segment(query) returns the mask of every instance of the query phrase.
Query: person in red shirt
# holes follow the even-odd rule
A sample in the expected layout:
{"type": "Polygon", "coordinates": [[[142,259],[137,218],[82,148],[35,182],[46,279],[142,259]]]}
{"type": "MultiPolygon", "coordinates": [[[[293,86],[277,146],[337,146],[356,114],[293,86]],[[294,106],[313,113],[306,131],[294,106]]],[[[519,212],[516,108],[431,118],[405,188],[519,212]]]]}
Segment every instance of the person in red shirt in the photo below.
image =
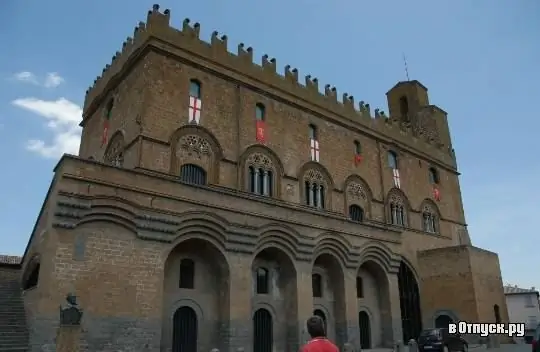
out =
{"type": "Polygon", "coordinates": [[[327,339],[326,336],[324,322],[321,317],[317,316],[313,316],[307,320],[307,330],[311,337],[311,340],[309,341],[302,347],[300,352],[339,352],[337,346],[327,339]]]}

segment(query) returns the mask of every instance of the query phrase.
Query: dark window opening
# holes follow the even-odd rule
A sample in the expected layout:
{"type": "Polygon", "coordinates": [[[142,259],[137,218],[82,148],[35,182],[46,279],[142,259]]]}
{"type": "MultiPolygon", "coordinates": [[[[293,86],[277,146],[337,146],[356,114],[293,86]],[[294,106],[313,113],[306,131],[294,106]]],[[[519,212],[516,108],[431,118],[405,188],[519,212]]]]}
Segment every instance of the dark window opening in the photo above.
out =
{"type": "Polygon", "coordinates": [[[363,280],[362,278],[358,276],[356,279],[356,286],[357,298],[364,298],[364,291],[363,284],[363,280]]]}
{"type": "Polygon", "coordinates": [[[411,339],[417,339],[422,330],[420,295],[418,284],[414,275],[414,274],[407,264],[401,261],[401,263],[398,275],[398,284],[400,299],[400,303],[403,337],[403,341],[408,341],[411,339]]]}
{"type": "Polygon", "coordinates": [[[256,104],[256,109],[255,107],[256,113],[256,120],[263,121],[265,121],[265,109],[264,105],[260,104],[256,104]]]}
{"type": "Polygon", "coordinates": [[[396,152],[390,151],[388,153],[388,166],[393,169],[398,169],[398,160],[396,152]]]}
{"type": "Polygon", "coordinates": [[[349,216],[351,220],[358,222],[362,222],[364,218],[364,212],[362,208],[360,206],[356,205],[352,205],[350,206],[349,207],[349,216]]]}
{"type": "Polygon", "coordinates": [[[251,166],[248,168],[249,176],[249,183],[248,187],[250,192],[260,195],[267,196],[272,196],[273,194],[274,184],[273,171],[264,169],[251,166]]]}
{"type": "Polygon", "coordinates": [[[312,274],[312,285],[313,297],[319,298],[322,297],[322,276],[319,274],[312,274]]]}
{"type": "Polygon", "coordinates": [[[180,174],[180,179],[184,182],[199,185],[205,185],[207,182],[207,176],[206,172],[202,167],[192,164],[186,164],[181,167],[180,174]]]}
{"type": "Polygon", "coordinates": [[[495,321],[497,323],[501,323],[501,321],[500,310],[499,305],[495,304],[493,307],[494,311],[495,321]]]}
{"type": "Polygon", "coordinates": [[[255,313],[253,317],[253,351],[260,352],[273,352],[273,320],[271,315],[269,311],[265,309],[258,309],[255,313]]]}
{"type": "Polygon", "coordinates": [[[405,226],[406,221],[405,220],[405,214],[404,207],[401,205],[396,204],[392,203],[390,206],[391,223],[395,225],[401,226],[405,226]]]}
{"type": "Polygon", "coordinates": [[[23,290],[27,290],[33,288],[37,286],[39,280],[40,264],[36,264],[30,273],[23,286],[23,290]]]}
{"type": "Polygon", "coordinates": [[[407,97],[403,96],[400,99],[400,109],[401,117],[405,119],[408,119],[409,109],[408,101],[407,97]]]}
{"type": "Polygon", "coordinates": [[[309,126],[309,138],[312,140],[318,140],[318,134],[317,127],[315,125],[311,124],[309,126]]]}
{"type": "Polygon", "coordinates": [[[432,213],[427,212],[423,212],[423,230],[430,233],[437,233],[436,218],[432,213]]]}
{"type": "Polygon", "coordinates": [[[108,103],[107,104],[105,112],[105,116],[107,120],[110,120],[112,116],[112,112],[114,105],[114,99],[110,99],[108,103]]]}
{"type": "Polygon", "coordinates": [[[305,183],[305,204],[309,206],[321,209],[325,209],[325,186],[307,181],[305,183]]]}
{"type": "Polygon", "coordinates": [[[439,177],[438,173],[436,169],[432,167],[430,167],[428,173],[429,171],[429,182],[432,184],[438,184],[439,182],[439,177]]]}
{"type": "Polygon", "coordinates": [[[190,289],[194,289],[195,264],[193,260],[189,259],[182,259],[180,265],[180,277],[179,288],[190,289]]]}
{"type": "Polygon", "coordinates": [[[268,294],[269,292],[269,271],[265,268],[258,268],[256,271],[256,290],[257,294],[268,294]]]}
{"type": "Polygon", "coordinates": [[[368,315],[365,311],[361,311],[358,316],[360,333],[360,338],[361,350],[364,350],[371,349],[371,331],[370,320],[368,315]]]}
{"type": "Polygon", "coordinates": [[[172,351],[193,352],[197,352],[198,348],[198,321],[196,313],[191,307],[183,306],[176,311],[173,317],[173,336],[172,351]]]}
{"type": "Polygon", "coordinates": [[[190,82],[189,91],[189,95],[192,97],[199,99],[201,99],[201,83],[196,80],[191,80],[190,82]]]}
{"type": "Polygon", "coordinates": [[[360,142],[356,141],[354,142],[354,146],[355,154],[357,155],[361,155],[362,153],[362,148],[360,142]]]}

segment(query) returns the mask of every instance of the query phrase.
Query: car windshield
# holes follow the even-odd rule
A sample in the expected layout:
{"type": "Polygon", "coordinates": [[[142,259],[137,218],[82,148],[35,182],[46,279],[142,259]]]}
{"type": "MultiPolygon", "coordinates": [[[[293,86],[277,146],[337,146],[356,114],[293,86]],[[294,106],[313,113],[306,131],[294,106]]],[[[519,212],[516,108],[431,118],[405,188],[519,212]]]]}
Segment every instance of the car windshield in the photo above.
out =
{"type": "Polygon", "coordinates": [[[439,334],[439,330],[437,329],[431,329],[427,330],[423,330],[420,335],[421,336],[438,336],[439,334]]]}

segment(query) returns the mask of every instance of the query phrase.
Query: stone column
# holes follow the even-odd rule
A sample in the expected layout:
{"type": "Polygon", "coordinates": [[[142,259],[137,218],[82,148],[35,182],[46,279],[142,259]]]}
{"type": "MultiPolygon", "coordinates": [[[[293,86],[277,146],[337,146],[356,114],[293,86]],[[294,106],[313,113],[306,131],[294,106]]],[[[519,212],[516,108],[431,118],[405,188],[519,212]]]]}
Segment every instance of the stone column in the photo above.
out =
{"type": "Polygon", "coordinates": [[[229,290],[230,317],[228,329],[228,334],[229,338],[228,345],[228,351],[234,352],[241,348],[247,351],[251,351],[252,347],[252,309],[251,305],[252,291],[252,287],[251,266],[252,260],[251,256],[240,253],[230,253],[229,256],[230,271],[229,290]]]}
{"type": "MultiPolygon", "coordinates": [[[[383,343],[386,345],[391,345],[398,341],[401,341],[403,336],[401,316],[400,299],[397,272],[392,272],[388,274],[389,307],[382,313],[390,314],[391,318],[387,321],[391,322],[391,326],[382,326],[383,330],[383,343]]],[[[404,344],[408,341],[402,341],[404,344]]]]}
{"type": "Polygon", "coordinates": [[[358,304],[356,286],[357,268],[348,268],[344,273],[345,306],[345,321],[346,326],[343,327],[344,336],[342,336],[342,341],[348,344],[358,351],[360,350],[360,338],[358,322],[358,304]]]}
{"type": "Polygon", "coordinates": [[[309,262],[297,262],[297,305],[298,327],[298,346],[297,350],[310,339],[306,326],[306,322],[313,314],[313,308],[312,277],[312,264],[309,262]]]}

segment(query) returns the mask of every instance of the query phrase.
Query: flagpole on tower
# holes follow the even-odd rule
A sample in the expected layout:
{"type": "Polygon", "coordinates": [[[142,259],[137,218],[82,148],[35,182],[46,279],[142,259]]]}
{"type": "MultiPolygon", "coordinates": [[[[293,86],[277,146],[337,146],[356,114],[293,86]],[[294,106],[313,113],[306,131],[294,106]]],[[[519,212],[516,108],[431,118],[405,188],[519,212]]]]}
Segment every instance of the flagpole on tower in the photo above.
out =
{"type": "Polygon", "coordinates": [[[403,53],[403,57],[405,72],[407,80],[408,81],[410,80],[409,77],[408,67],[406,58],[405,53],[403,53]]]}

